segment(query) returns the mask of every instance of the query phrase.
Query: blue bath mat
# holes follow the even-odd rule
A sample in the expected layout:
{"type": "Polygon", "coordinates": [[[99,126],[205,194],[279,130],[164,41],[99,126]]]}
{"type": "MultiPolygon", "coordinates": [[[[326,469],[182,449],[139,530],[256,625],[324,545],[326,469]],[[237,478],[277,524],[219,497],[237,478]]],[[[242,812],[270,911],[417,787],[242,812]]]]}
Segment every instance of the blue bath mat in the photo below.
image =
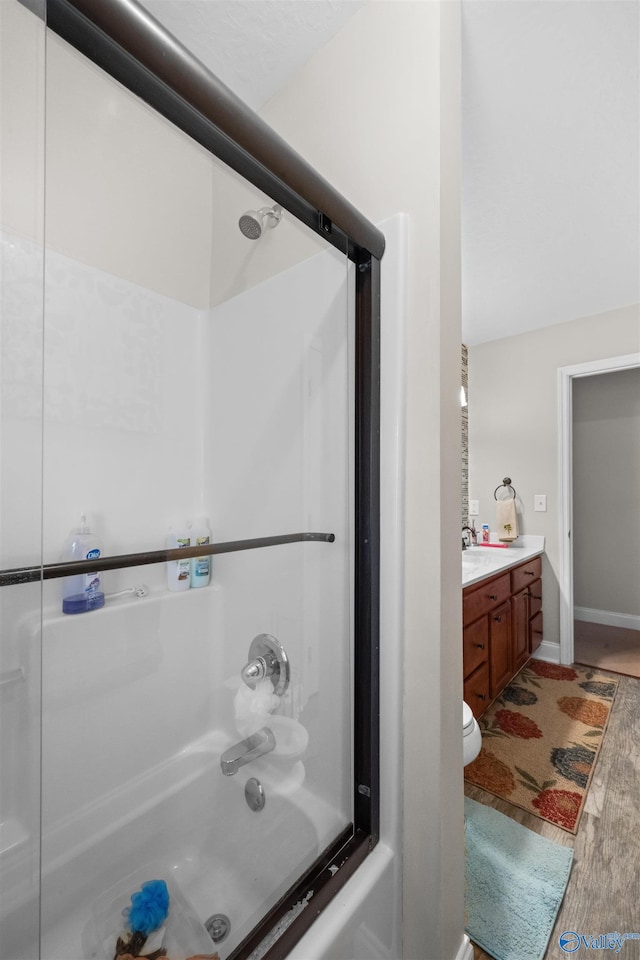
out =
{"type": "Polygon", "coordinates": [[[465,797],[466,873],[465,902],[465,929],[471,939],[497,960],[542,960],[568,882],[574,850],[549,841],[495,810],[465,797]]]}

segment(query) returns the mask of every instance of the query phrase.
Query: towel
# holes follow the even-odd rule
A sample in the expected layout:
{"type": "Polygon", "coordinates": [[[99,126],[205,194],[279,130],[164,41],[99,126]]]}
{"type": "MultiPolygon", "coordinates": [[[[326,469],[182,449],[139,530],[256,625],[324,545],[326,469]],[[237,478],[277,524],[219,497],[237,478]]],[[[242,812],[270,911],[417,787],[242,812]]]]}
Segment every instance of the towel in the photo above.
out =
{"type": "Polygon", "coordinates": [[[497,533],[499,541],[504,542],[510,542],[516,539],[518,535],[516,503],[515,497],[510,499],[497,501],[497,533]]]}

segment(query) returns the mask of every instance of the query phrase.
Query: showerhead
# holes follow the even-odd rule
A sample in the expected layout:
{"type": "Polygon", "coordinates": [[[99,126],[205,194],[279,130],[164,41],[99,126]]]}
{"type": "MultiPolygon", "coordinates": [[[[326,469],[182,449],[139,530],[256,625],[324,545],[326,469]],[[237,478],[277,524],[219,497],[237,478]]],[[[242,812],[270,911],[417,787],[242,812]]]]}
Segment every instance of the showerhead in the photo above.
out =
{"type": "Polygon", "coordinates": [[[277,204],[272,207],[264,207],[257,211],[251,210],[243,214],[239,219],[239,226],[240,230],[244,236],[251,240],[256,240],[260,238],[265,230],[274,228],[280,221],[282,217],[282,208],[277,204]]]}

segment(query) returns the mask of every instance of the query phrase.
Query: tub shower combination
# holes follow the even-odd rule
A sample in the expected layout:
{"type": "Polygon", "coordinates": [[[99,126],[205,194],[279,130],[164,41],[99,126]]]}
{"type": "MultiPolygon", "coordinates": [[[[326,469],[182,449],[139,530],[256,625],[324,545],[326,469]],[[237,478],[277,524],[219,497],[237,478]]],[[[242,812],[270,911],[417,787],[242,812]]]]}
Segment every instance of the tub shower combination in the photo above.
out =
{"type": "MultiPolygon", "coordinates": [[[[220,266],[220,277],[261,265],[252,280],[196,306],[111,269],[83,251],[55,248],[57,205],[51,204],[44,239],[29,239],[2,223],[3,404],[1,617],[0,960],[114,960],[132,895],[151,879],[167,883],[170,914],[139,950],[174,960],[217,954],[224,960],[285,957],[376,846],[379,836],[378,647],[379,581],[379,269],[385,238],[172,38],[135,0],[48,0],[45,29],[29,2],[10,11],[17,45],[29,37],[46,49],[47,139],[56,140],[56,116],[65,115],[65,138],[77,116],[78,143],[98,144],[114,117],[132,112],[127,138],[146,125],[214,184],[211,210],[220,210],[213,233],[219,250],[240,243],[245,266],[220,266]],[[61,611],[59,592],[64,576],[98,573],[106,596],[104,607],[72,616],[61,611]],[[60,561],[58,545],[84,509],[107,544],[102,556],[85,561],[60,561]],[[162,549],[167,527],[184,514],[209,516],[214,543],[162,549]],[[166,565],[205,556],[211,560],[211,582],[203,589],[175,591],[166,565]],[[27,513],[32,521],[27,532],[15,515],[27,513]],[[91,379],[77,374],[90,357],[91,379]]],[[[50,194],[60,180],[46,150],[41,172],[50,194]]],[[[96,173],[95,191],[117,194],[120,184],[96,173]]],[[[85,198],[69,182],[68,211],[82,210],[85,198]]],[[[205,286],[216,291],[216,257],[205,286]]]]}

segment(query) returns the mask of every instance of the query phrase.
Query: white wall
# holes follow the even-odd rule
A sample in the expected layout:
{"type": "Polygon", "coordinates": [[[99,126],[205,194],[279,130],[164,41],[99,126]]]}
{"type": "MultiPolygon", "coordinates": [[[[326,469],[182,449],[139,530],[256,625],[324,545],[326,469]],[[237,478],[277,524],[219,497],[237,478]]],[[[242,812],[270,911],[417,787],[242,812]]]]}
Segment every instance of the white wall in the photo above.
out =
{"type": "Polygon", "coordinates": [[[573,384],[573,513],[574,606],[640,617],[640,368],[587,377],[575,378],[573,384]]]}
{"type": "Polygon", "coordinates": [[[41,240],[43,235],[42,206],[46,204],[46,240],[48,248],[194,306],[208,307],[213,215],[213,168],[210,156],[50,31],[46,35],[46,59],[45,63],[43,22],[15,0],[0,2],[3,137],[1,151],[2,226],[18,237],[41,240]],[[45,82],[47,124],[44,128],[44,94],[45,82]]]}
{"type": "Polygon", "coordinates": [[[45,32],[42,20],[28,11],[15,0],[0,0],[0,114],[2,122],[2,137],[0,141],[0,212],[2,226],[37,241],[42,241],[44,200],[44,115],[45,93],[45,32]]]}
{"type": "Polygon", "coordinates": [[[272,199],[229,169],[214,161],[215,179],[215,214],[213,225],[210,304],[216,305],[302,261],[324,250],[327,243],[285,211],[276,229],[265,231],[258,243],[248,239],[239,231],[238,220],[245,211],[272,206],[272,199]]]}
{"type": "Polygon", "coordinates": [[[195,307],[208,307],[213,210],[212,164],[209,154],[54,35],[47,34],[47,108],[46,161],[47,246],[195,307]]]}
{"type": "Polygon", "coordinates": [[[459,537],[460,448],[459,443],[459,366],[460,338],[459,285],[459,4],[373,1],[365,6],[261,111],[264,118],[375,223],[402,210],[409,215],[409,243],[406,506],[406,628],[403,655],[405,667],[404,774],[404,957],[457,955],[463,927],[462,771],[460,713],[462,690],[459,537]]]}
{"type": "Polygon", "coordinates": [[[495,522],[494,489],[506,475],[511,477],[520,501],[521,532],[546,536],[543,566],[543,601],[545,642],[559,645],[559,526],[557,373],[558,367],[637,352],[640,345],[639,307],[635,305],[602,314],[573,320],[527,333],[473,346],[469,350],[469,497],[480,501],[480,521],[495,522]],[[534,494],[547,494],[547,513],[534,512],[534,494]]]}

